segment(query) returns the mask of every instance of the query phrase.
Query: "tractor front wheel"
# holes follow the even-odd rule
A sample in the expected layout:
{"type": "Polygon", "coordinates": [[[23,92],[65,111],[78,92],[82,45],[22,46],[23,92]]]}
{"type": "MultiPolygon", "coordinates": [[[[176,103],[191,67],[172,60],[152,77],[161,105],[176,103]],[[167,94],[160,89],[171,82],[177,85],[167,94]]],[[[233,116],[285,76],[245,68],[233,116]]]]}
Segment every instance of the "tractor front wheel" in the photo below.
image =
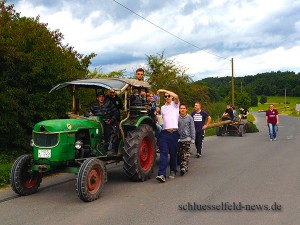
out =
{"type": "Polygon", "coordinates": [[[104,184],[105,173],[106,173],[105,167],[103,162],[96,158],[89,158],[84,161],[80,168],[78,173],[76,186],[78,195],[81,200],[86,202],[90,202],[95,200],[98,199],[102,191],[104,184]]]}
{"type": "Polygon", "coordinates": [[[29,195],[35,193],[38,189],[42,180],[41,174],[39,172],[35,171],[31,171],[30,168],[32,163],[33,157],[32,155],[23,155],[19,157],[18,157],[11,168],[10,179],[11,186],[15,193],[16,193],[23,196],[29,195]]]}
{"type": "Polygon", "coordinates": [[[156,142],[154,132],[151,126],[144,124],[142,124],[133,131],[128,132],[127,136],[124,142],[124,153],[123,157],[124,163],[123,170],[124,168],[126,174],[131,180],[136,181],[144,181],[148,179],[151,175],[155,160],[156,154],[155,146],[156,142]]]}

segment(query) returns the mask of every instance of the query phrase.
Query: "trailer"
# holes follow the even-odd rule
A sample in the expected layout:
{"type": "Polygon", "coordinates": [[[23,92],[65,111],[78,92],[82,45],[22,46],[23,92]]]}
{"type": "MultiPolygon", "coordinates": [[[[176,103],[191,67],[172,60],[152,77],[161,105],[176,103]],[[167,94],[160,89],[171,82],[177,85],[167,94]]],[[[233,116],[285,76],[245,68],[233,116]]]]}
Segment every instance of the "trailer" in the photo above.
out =
{"type": "Polygon", "coordinates": [[[208,125],[207,129],[216,127],[216,135],[219,136],[227,135],[232,136],[238,136],[243,137],[245,133],[245,127],[243,122],[242,121],[238,121],[226,120],[227,121],[223,121],[214,123],[208,125]]]}

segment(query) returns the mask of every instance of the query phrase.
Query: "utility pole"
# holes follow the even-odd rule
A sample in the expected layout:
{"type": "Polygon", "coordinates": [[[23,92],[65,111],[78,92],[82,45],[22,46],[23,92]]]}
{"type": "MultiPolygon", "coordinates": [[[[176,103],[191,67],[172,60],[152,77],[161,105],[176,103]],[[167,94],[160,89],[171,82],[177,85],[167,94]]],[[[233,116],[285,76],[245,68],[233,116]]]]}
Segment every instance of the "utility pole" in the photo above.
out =
{"type": "Polygon", "coordinates": [[[286,109],[286,87],[285,89],[285,111],[286,109]]]}
{"type": "Polygon", "coordinates": [[[232,74],[232,83],[231,81],[232,85],[232,103],[234,106],[234,70],[233,57],[231,60],[232,74]]]}

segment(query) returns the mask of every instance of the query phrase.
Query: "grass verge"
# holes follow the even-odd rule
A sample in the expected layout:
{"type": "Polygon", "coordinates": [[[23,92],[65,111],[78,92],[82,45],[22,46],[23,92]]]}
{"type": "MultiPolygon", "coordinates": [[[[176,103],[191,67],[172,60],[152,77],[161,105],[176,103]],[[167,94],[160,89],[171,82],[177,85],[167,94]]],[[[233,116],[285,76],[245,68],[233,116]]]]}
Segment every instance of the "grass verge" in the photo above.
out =
{"type": "MultiPolygon", "coordinates": [[[[258,103],[258,106],[256,107],[252,107],[248,110],[253,111],[263,111],[268,110],[270,104],[273,104],[275,109],[277,109],[279,113],[280,114],[284,114],[293,116],[300,117],[300,112],[297,112],[295,109],[296,104],[300,104],[300,97],[286,97],[286,98],[283,96],[271,96],[267,97],[267,103],[263,104],[258,103]]],[[[260,99],[260,97],[257,98],[260,99]]]]}

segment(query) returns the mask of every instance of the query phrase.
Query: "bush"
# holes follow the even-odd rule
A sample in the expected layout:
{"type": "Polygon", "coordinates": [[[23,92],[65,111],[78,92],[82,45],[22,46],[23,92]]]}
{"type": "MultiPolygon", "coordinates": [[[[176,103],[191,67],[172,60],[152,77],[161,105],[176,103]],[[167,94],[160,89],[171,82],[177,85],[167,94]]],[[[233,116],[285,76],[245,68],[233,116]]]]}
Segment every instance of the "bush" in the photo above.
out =
{"type": "Polygon", "coordinates": [[[247,122],[245,126],[246,132],[247,133],[255,133],[259,132],[259,131],[255,124],[251,122],[247,122]]]}
{"type": "Polygon", "coordinates": [[[258,101],[262,104],[266,103],[267,101],[267,97],[263,95],[259,98],[261,99],[258,101]]]}

